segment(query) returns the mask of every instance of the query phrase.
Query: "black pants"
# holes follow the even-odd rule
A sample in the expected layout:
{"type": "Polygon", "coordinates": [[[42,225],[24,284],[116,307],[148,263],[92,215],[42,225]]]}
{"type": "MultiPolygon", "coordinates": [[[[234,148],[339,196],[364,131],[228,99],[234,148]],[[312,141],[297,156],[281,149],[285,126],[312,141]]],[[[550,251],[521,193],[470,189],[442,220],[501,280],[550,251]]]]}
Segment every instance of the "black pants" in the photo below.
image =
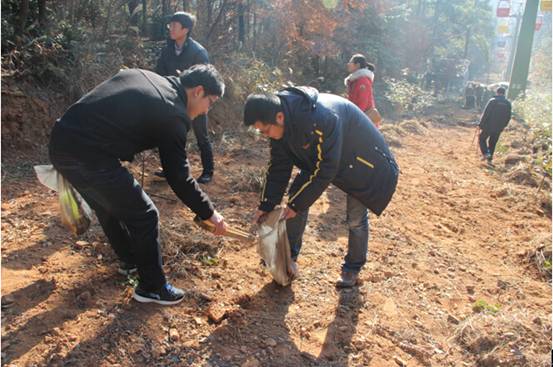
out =
{"type": "Polygon", "coordinates": [[[473,95],[469,95],[465,97],[465,104],[464,108],[467,109],[471,109],[475,108],[476,99],[475,98],[473,95]]]}
{"type": "Polygon", "coordinates": [[[137,265],[141,288],[147,291],[155,291],[165,284],[166,279],[163,271],[159,240],[159,220],[157,208],[126,168],[122,167],[119,161],[115,159],[102,163],[102,167],[90,167],[72,155],[59,152],[54,148],[50,148],[50,159],[57,171],[68,180],[81,195],[95,212],[104,232],[108,238],[111,245],[120,260],[137,265]]]}
{"type": "Polygon", "coordinates": [[[214,169],[214,165],[212,149],[211,143],[209,139],[208,132],[208,120],[207,115],[200,115],[193,120],[192,125],[200,152],[201,160],[203,168],[203,173],[213,174],[214,169]]]}
{"type": "Polygon", "coordinates": [[[493,132],[482,130],[479,136],[479,141],[480,149],[483,155],[488,156],[490,160],[493,156],[501,131],[497,132],[493,132]]]}

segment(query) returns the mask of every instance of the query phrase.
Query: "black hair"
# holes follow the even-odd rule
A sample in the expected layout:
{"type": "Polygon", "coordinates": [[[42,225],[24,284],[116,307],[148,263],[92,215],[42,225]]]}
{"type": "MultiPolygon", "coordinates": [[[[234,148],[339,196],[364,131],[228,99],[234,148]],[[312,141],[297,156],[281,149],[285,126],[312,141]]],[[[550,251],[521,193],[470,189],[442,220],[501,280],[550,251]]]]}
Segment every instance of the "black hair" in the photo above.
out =
{"type": "MultiPolygon", "coordinates": [[[[350,63],[359,64],[360,66],[360,68],[368,68],[369,63],[367,61],[364,55],[360,54],[355,54],[351,57],[350,62],[350,63]]],[[[374,64],[373,67],[374,69],[374,64]]]]}
{"type": "Polygon", "coordinates": [[[276,124],[276,114],[283,111],[279,97],[273,94],[250,94],[246,100],[244,108],[244,123],[247,127],[256,123],[254,122],[260,121],[265,124],[276,124]]]}
{"type": "Polygon", "coordinates": [[[206,94],[221,97],[223,96],[225,87],[224,81],[221,75],[213,65],[209,64],[198,64],[182,72],[179,76],[180,81],[184,88],[193,88],[197,86],[202,86],[206,94]]]}
{"type": "Polygon", "coordinates": [[[367,63],[367,69],[368,69],[373,72],[375,71],[375,65],[372,63],[367,63]]]}
{"type": "Polygon", "coordinates": [[[498,89],[497,87],[496,93],[499,95],[505,95],[506,91],[507,90],[503,87],[499,87],[498,89]]]}
{"type": "Polygon", "coordinates": [[[170,22],[177,22],[181,24],[183,28],[189,29],[188,30],[188,34],[190,34],[191,33],[196,21],[196,17],[188,12],[184,12],[180,11],[173,14],[170,19],[170,22]]]}

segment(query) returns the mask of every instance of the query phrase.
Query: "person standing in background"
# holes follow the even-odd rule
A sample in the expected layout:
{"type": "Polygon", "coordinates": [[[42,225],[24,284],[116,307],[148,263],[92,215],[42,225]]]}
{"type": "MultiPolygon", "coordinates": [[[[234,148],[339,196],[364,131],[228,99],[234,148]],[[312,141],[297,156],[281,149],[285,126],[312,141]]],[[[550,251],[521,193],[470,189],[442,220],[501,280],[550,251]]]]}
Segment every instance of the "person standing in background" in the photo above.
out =
{"type": "MultiPolygon", "coordinates": [[[[205,48],[199,43],[190,37],[192,31],[195,24],[196,18],[191,14],[184,12],[177,12],[170,18],[169,29],[169,35],[170,39],[167,45],[162,51],[155,70],[159,75],[166,76],[177,76],[186,69],[198,64],[209,64],[209,57],[205,48]]],[[[196,117],[192,123],[193,130],[195,134],[201,158],[203,169],[201,176],[197,180],[198,183],[207,184],[212,180],[214,169],[214,162],[211,143],[208,134],[208,121],[207,114],[196,117]]],[[[163,171],[159,171],[155,173],[157,176],[164,177],[163,171]]]]}
{"type": "Polygon", "coordinates": [[[382,119],[375,105],[373,90],[374,72],[375,68],[373,64],[367,62],[366,58],[361,54],[354,54],[347,65],[347,69],[350,74],[345,80],[344,83],[348,90],[348,99],[360,108],[369,118],[374,125],[378,128],[380,127],[382,119]]]}

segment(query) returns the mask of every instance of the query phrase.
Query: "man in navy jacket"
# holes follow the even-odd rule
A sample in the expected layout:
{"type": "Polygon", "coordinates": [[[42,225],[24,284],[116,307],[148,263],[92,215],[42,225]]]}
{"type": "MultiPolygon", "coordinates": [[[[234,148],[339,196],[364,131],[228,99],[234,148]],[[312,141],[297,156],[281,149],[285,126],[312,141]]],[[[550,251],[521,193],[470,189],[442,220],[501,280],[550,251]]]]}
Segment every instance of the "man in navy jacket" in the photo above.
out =
{"type": "Polygon", "coordinates": [[[505,98],[505,88],[501,87],[496,90],[497,94],[489,100],[482,115],[479,125],[481,131],[479,137],[479,145],[484,159],[486,159],[491,166],[495,148],[501,133],[508,124],[511,118],[511,103],[505,98]]]}
{"type": "Polygon", "coordinates": [[[137,69],[122,70],[110,79],[103,82],[72,105],[56,123],[52,131],[49,147],[50,159],[57,171],[72,184],[95,212],[105,234],[122,264],[120,272],[138,271],[139,283],[132,296],[139,302],[153,302],[165,305],[175,304],[183,300],[184,292],[168,283],[163,270],[159,239],[159,215],[155,205],[126,168],[121,165],[121,161],[131,161],[136,153],[157,147],[167,181],[179,199],[203,220],[210,220],[216,227],[216,235],[225,233],[225,220],[214,208],[209,198],[200,188],[190,173],[186,152],[186,137],[194,118],[207,112],[210,107],[224,93],[224,84],[220,75],[212,65],[199,65],[187,70],[178,77],[163,77],[149,71],[137,69]]]}
{"type": "MultiPolygon", "coordinates": [[[[209,57],[207,51],[202,45],[190,37],[192,31],[195,23],[195,17],[189,13],[183,12],[176,12],[170,19],[169,27],[170,39],[167,45],[162,51],[157,63],[155,71],[160,75],[165,76],[175,76],[194,65],[201,64],[209,64],[209,57]]],[[[207,113],[197,117],[192,123],[192,128],[196,137],[202,163],[203,171],[197,181],[206,184],[211,181],[214,171],[214,162],[212,148],[208,133],[208,122],[207,113]]],[[[163,176],[162,172],[156,172],[156,175],[163,176]]]]}
{"type": "Polygon", "coordinates": [[[247,126],[253,126],[270,139],[271,156],[259,207],[256,213],[256,221],[281,202],[291,176],[293,165],[301,170],[291,185],[285,215],[293,260],[296,261],[300,251],[309,208],[331,183],[347,193],[347,221],[349,229],[348,251],[342,269],[342,276],[336,285],[348,288],[357,284],[359,272],[366,262],[368,247],[368,209],[379,216],[389,203],[396,188],[399,170],[394,158],[382,136],[369,119],[356,105],[341,97],[329,94],[319,94],[316,89],[308,87],[293,87],[284,90],[275,95],[250,95],[245,103],[244,121],[247,126]]]}

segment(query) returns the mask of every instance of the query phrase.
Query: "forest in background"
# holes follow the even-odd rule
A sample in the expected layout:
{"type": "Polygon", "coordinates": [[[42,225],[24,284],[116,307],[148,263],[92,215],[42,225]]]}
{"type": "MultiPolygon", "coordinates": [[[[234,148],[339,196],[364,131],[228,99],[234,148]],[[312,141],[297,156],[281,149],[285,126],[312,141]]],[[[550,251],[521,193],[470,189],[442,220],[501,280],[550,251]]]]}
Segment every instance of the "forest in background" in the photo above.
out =
{"type": "MultiPolygon", "coordinates": [[[[446,99],[460,100],[465,80],[476,80],[488,84],[503,81],[504,70],[495,53],[498,21],[493,2],[478,0],[390,0],[287,0],[281,1],[249,0],[126,0],[116,1],[94,0],[7,0],[2,2],[2,84],[23,86],[24,94],[37,95],[48,105],[48,118],[52,120],[79,97],[121,68],[139,67],[152,70],[167,36],[167,20],[176,11],[189,11],[198,17],[192,36],[206,47],[214,64],[223,72],[228,88],[227,96],[213,113],[219,125],[236,124],[241,118],[241,104],[250,92],[278,89],[287,84],[308,84],[333,93],[344,94],[345,65],[353,53],[363,53],[376,67],[375,89],[377,106],[387,120],[397,120],[422,113],[430,106],[446,99]],[[422,89],[424,76],[430,71],[435,77],[432,90],[422,89]]],[[[551,127],[551,13],[546,13],[542,29],[536,33],[527,97],[514,102],[517,118],[527,121],[539,151],[538,164],[550,173],[551,127]]]]}

